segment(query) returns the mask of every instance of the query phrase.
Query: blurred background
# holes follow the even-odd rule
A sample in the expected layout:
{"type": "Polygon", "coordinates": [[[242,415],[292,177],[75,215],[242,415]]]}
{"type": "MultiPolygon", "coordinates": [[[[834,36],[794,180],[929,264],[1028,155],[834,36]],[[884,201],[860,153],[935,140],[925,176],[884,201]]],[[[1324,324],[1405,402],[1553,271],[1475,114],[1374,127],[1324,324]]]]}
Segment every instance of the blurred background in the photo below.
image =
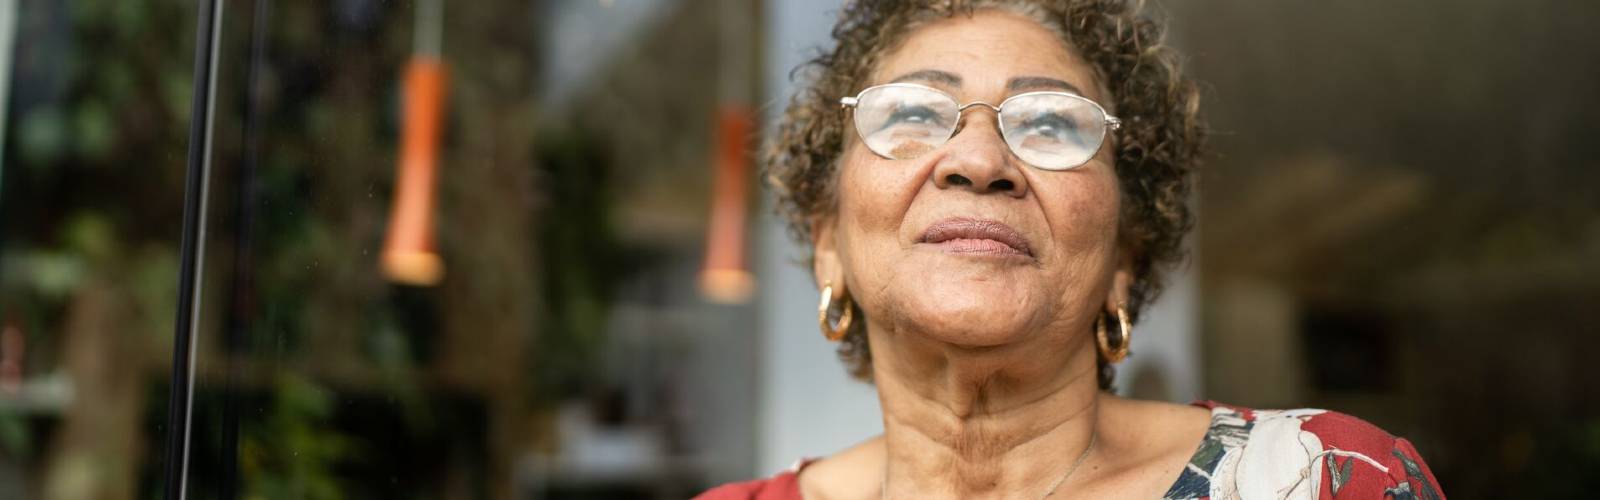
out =
{"type": "MultiPolygon", "coordinates": [[[[793,89],[788,71],[826,44],[838,0],[228,1],[208,18],[197,1],[0,1],[0,499],[157,499],[180,485],[194,498],[685,498],[715,484],[773,474],[798,458],[834,452],[881,430],[872,388],[849,381],[814,325],[815,288],[759,188],[750,155],[793,89]],[[206,170],[202,213],[192,287],[181,278],[186,176],[191,159],[206,170]],[[190,379],[186,474],[167,477],[173,378],[190,379]],[[198,36],[214,36],[212,72],[195,72],[198,36]],[[191,149],[191,125],[209,147],[191,149]]],[[[1151,3],[1204,87],[1214,146],[1198,182],[1201,226],[1192,239],[1193,257],[1136,335],[1135,356],[1120,370],[1119,393],[1182,402],[1205,398],[1258,407],[1321,407],[1356,414],[1415,442],[1452,498],[1581,498],[1600,488],[1600,243],[1600,33],[1589,28],[1600,11],[1596,2],[1456,0],[1452,2],[1168,0],[1151,3]]]]}

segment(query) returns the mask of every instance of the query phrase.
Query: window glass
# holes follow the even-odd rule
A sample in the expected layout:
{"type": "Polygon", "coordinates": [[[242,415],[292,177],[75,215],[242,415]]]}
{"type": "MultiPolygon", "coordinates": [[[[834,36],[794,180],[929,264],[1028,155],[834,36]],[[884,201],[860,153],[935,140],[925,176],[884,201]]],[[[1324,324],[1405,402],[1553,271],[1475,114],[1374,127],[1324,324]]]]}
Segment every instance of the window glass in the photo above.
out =
{"type": "Polygon", "coordinates": [[[1592,357],[1598,351],[1595,326],[1600,318],[1600,170],[1593,168],[1600,144],[1591,137],[1600,109],[1596,93],[1600,37],[1572,21],[1597,15],[1596,5],[1554,1],[1421,3],[1271,4],[1225,1],[1175,3],[1183,42],[1198,76],[1207,83],[1215,154],[1204,169],[1199,238],[1207,397],[1264,407],[1311,406],[1350,412],[1414,442],[1451,496],[1570,498],[1594,483],[1559,471],[1600,468],[1600,408],[1593,397],[1600,383],[1592,357]]]}
{"type": "MultiPolygon", "coordinates": [[[[726,36],[749,42],[751,24],[705,14],[705,2],[256,2],[226,2],[219,54],[202,319],[196,330],[195,398],[190,493],[227,498],[448,498],[687,497],[717,482],[750,476],[752,393],[750,362],[752,315],[736,293],[720,304],[698,286],[706,267],[711,195],[722,126],[748,122],[752,63],[730,64],[717,47],[726,36]]],[[[733,150],[743,160],[748,125],[733,150]]]]}
{"type": "Polygon", "coordinates": [[[155,0],[140,2],[37,2],[0,0],[0,141],[0,395],[0,498],[149,498],[161,488],[179,244],[191,92],[195,10],[193,2],[155,0]]]}

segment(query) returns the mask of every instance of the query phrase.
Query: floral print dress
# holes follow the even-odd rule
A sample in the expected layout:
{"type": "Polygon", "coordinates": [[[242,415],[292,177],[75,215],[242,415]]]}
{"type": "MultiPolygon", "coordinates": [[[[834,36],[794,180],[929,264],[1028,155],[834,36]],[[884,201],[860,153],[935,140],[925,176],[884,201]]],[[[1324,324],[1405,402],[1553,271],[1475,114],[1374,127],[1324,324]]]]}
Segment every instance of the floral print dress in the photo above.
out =
{"type": "Polygon", "coordinates": [[[1412,444],[1353,416],[1316,409],[1256,410],[1204,401],[1194,404],[1212,409],[1212,422],[1197,451],[1163,499],[1171,500],[1206,499],[1358,499],[1437,500],[1445,498],[1432,474],[1412,444]]]}
{"type": "MultiPolygon", "coordinates": [[[[1335,500],[1348,499],[1441,500],[1445,498],[1432,474],[1412,444],[1354,416],[1317,409],[1257,410],[1200,400],[1191,404],[1211,410],[1211,424],[1187,465],[1164,495],[1162,500],[1335,500]]],[[[797,473],[815,460],[802,460],[788,470],[770,478],[723,485],[695,498],[707,500],[801,500],[797,473]]]]}

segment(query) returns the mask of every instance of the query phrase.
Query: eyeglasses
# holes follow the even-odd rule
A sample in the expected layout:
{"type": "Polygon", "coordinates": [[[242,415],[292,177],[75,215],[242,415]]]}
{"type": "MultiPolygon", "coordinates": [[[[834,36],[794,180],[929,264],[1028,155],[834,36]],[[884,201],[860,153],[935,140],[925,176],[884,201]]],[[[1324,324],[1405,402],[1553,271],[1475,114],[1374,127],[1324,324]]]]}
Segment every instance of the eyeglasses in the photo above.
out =
{"type": "Polygon", "coordinates": [[[864,144],[877,155],[890,159],[913,159],[945,144],[961,128],[961,114],[970,107],[983,106],[996,111],[1001,135],[1010,150],[1026,163],[1045,170],[1067,170],[1083,165],[1096,154],[1103,143],[1108,130],[1117,130],[1122,122],[1093,101],[1072,93],[1051,91],[1029,92],[1007,98],[998,106],[979,101],[962,105],[951,95],[931,87],[908,83],[891,83],[866,88],[855,96],[840,98],[842,107],[854,109],[854,125],[864,144]]]}

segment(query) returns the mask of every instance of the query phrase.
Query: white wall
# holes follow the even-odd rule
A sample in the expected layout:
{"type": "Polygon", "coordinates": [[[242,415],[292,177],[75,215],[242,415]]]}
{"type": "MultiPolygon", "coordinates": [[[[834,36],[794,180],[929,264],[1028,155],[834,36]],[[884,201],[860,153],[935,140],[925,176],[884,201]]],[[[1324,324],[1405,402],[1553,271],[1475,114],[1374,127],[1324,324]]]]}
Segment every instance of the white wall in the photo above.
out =
{"type": "Polygon", "coordinates": [[[1166,388],[1166,394],[1141,396],[1185,403],[1204,397],[1199,340],[1199,290],[1197,273],[1191,269],[1185,269],[1170,277],[1166,291],[1146,313],[1134,332],[1131,356],[1119,366],[1116,387],[1118,394],[1130,395],[1140,376],[1160,376],[1164,378],[1157,385],[1166,388]]]}
{"type": "MultiPolygon", "coordinates": [[[[782,222],[769,214],[761,219],[758,271],[762,283],[758,301],[761,351],[757,436],[757,474],[765,476],[783,469],[801,457],[828,455],[881,432],[881,418],[873,387],[850,380],[834,353],[834,345],[821,336],[815,316],[819,294],[808,271],[795,263],[801,251],[789,241],[782,222]]],[[[771,120],[781,113],[792,90],[788,72],[826,42],[839,4],[838,0],[771,0],[765,13],[768,38],[765,57],[767,78],[765,116],[771,120]]],[[[770,198],[764,198],[765,205],[770,208],[770,198]]]]}

